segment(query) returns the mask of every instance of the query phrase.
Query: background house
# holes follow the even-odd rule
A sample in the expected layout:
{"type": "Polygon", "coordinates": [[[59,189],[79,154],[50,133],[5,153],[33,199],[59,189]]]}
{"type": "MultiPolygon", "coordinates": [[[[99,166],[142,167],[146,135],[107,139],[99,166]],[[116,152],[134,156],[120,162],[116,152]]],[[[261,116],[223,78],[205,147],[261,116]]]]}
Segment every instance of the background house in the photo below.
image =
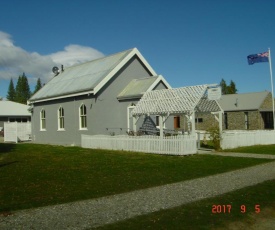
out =
{"type": "Polygon", "coordinates": [[[31,120],[31,114],[28,110],[29,106],[22,104],[10,101],[0,101],[0,127],[4,128],[4,122],[14,122],[16,121],[21,123],[22,122],[30,122],[31,120]]]}
{"type": "MultiPolygon", "coordinates": [[[[218,102],[224,111],[223,120],[223,130],[252,130],[269,129],[273,129],[273,123],[272,100],[272,93],[265,91],[263,92],[250,93],[238,94],[234,94],[222,95],[221,99],[218,102]]],[[[217,125],[217,121],[213,117],[211,114],[206,114],[196,113],[196,126],[198,130],[206,130],[213,125],[217,125]]],[[[181,120],[183,127],[184,125],[184,119],[181,120]]]]}
{"type": "MultiPolygon", "coordinates": [[[[31,98],[29,102],[32,108],[32,138],[33,142],[71,145],[80,145],[81,139],[81,134],[93,135],[98,134],[126,134],[127,131],[132,129],[133,120],[131,116],[131,111],[144,93],[148,91],[167,88],[171,88],[164,78],[156,73],[136,48],[85,63],[67,68],[61,68],[60,72],[54,77],[40,90],[31,98]]],[[[138,122],[138,126],[141,127],[143,123],[142,118],[138,122]]],[[[152,121],[156,123],[156,117],[152,117],[152,121]]]]}

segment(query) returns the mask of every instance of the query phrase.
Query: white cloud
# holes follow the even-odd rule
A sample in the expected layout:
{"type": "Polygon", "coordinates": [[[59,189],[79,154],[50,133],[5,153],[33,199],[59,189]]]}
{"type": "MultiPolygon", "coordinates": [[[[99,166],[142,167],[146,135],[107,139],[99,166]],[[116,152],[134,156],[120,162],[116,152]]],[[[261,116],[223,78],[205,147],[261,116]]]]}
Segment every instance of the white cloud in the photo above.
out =
{"type": "Polygon", "coordinates": [[[68,45],[70,46],[66,46],[64,51],[61,51],[50,55],[50,56],[55,63],[62,64],[65,66],[70,66],[81,63],[89,61],[104,56],[102,53],[90,47],[86,47],[78,45],[68,45]]]}
{"type": "Polygon", "coordinates": [[[24,72],[31,80],[37,79],[39,77],[41,78],[42,82],[46,82],[52,77],[51,70],[53,66],[60,66],[61,64],[65,67],[89,61],[98,58],[105,56],[100,52],[95,49],[88,47],[77,45],[70,45],[65,47],[63,51],[61,51],[47,55],[41,55],[35,52],[30,53],[20,47],[14,45],[10,35],[6,33],[0,31],[0,79],[8,79],[13,78],[18,76],[24,72]]]}

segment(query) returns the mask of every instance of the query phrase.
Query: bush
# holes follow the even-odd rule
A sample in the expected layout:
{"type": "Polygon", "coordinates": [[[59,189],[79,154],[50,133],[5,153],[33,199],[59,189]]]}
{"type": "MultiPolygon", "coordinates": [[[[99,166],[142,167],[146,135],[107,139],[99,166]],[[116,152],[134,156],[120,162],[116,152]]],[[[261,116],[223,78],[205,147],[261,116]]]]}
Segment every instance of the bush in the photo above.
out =
{"type": "Polygon", "coordinates": [[[217,126],[214,126],[210,128],[206,131],[210,133],[209,137],[213,144],[214,149],[216,150],[220,150],[221,149],[220,140],[221,142],[221,137],[219,129],[217,126]]]}

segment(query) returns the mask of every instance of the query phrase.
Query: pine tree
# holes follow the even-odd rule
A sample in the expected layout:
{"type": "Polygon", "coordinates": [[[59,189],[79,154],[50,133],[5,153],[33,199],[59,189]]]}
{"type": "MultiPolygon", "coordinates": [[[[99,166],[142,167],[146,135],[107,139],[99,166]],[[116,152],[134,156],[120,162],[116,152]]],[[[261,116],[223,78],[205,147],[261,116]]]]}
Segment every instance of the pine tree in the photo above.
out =
{"type": "Polygon", "coordinates": [[[11,78],[9,86],[7,95],[7,99],[10,101],[15,101],[15,98],[16,94],[12,78],[11,78]]]}
{"type": "Polygon", "coordinates": [[[23,90],[22,90],[23,92],[24,104],[27,104],[27,100],[31,97],[31,93],[30,88],[28,82],[28,80],[24,73],[23,74],[22,78],[23,80],[23,90]]]}
{"type": "Polygon", "coordinates": [[[231,94],[236,94],[237,92],[236,86],[235,82],[231,80],[230,83],[230,85],[227,85],[225,80],[223,78],[220,83],[222,94],[222,95],[231,94]]]}
{"type": "Polygon", "coordinates": [[[37,83],[35,87],[35,89],[33,93],[34,94],[42,88],[42,86],[40,78],[38,78],[37,83]]]}
{"type": "Polygon", "coordinates": [[[15,91],[16,91],[15,101],[19,103],[26,104],[27,104],[27,100],[29,99],[31,94],[29,86],[27,76],[26,78],[25,73],[23,73],[23,75],[18,77],[18,79],[15,91]]]}
{"type": "Polygon", "coordinates": [[[228,92],[229,90],[228,94],[236,94],[237,92],[236,86],[235,82],[231,80],[230,83],[230,85],[228,87],[228,92]]]}
{"type": "Polygon", "coordinates": [[[223,78],[220,83],[222,95],[228,94],[227,93],[227,85],[225,80],[223,78]]]}
{"type": "Polygon", "coordinates": [[[22,78],[23,77],[19,76],[17,82],[15,90],[16,94],[15,92],[15,102],[22,103],[23,103],[23,98],[22,93],[23,95],[22,90],[22,78]]]}

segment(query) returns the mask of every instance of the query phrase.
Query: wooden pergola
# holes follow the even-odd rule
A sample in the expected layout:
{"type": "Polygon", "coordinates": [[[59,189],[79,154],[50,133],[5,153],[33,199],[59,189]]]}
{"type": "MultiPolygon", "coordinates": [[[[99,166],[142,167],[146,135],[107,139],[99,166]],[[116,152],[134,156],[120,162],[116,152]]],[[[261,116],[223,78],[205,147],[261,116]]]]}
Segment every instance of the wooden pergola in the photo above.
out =
{"type": "Polygon", "coordinates": [[[147,92],[143,95],[141,99],[133,110],[132,113],[134,120],[134,131],[136,131],[136,123],[141,115],[159,115],[160,131],[160,136],[163,137],[163,128],[166,121],[170,115],[185,115],[191,124],[192,128],[191,133],[194,134],[195,132],[195,112],[206,113],[212,113],[215,117],[219,123],[220,133],[222,130],[222,115],[223,111],[216,100],[208,100],[208,89],[211,88],[217,87],[216,83],[211,85],[201,85],[185,87],[168,89],[158,90],[147,92]]]}

